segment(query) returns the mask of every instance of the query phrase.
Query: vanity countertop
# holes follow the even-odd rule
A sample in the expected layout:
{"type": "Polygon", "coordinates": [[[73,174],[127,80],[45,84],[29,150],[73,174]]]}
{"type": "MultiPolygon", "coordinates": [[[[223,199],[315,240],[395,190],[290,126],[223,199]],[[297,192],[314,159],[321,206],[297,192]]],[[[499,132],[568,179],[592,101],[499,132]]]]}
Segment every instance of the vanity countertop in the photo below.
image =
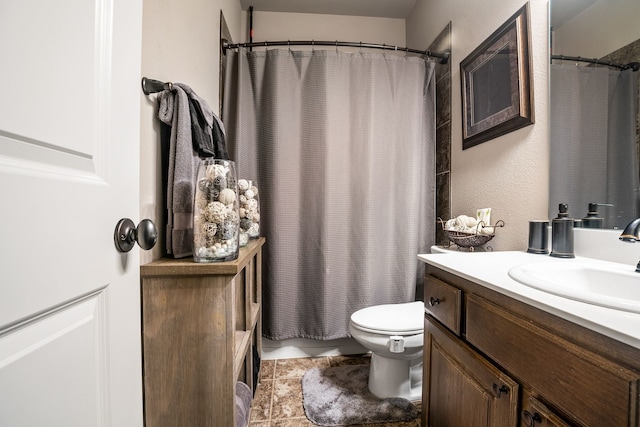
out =
{"type": "MultiPolygon", "coordinates": [[[[524,285],[510,278],[507,272],[513,267],[524,263],[543,261],[567,263],[595,261],[593,259],[582,257],[567,259],[556,258],[545,255],[530,254],[524,251],[470,252],[452,252],[417,255],[420,260],[505,295],[590,329],[634,347],[640,349],[640,314],[611,309],[576,301],[544,292],[524,285]]],[[[636,265],[629,265],[629,269],[633,270],[636,265]]],[[[640,272],[637,279],[640,287],[640,272]]],[[[597,262],[608,263],[608,261],[597,260],[597,262]]]]}

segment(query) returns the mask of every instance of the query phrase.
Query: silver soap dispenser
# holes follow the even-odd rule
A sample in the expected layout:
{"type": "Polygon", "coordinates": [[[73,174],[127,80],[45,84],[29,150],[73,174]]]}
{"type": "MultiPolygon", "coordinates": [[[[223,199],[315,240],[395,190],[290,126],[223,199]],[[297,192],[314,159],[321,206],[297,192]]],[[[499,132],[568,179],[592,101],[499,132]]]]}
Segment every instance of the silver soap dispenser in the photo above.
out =
{"type": "Polygon", "coordinates": [[[552,249],[550,255],[554,257],[565,258],[574,258],[574,222],[572,218],[568,218],[568,205],[561,203],[559,206],[559,210],[558,217],[552,220],[552,249]]]}

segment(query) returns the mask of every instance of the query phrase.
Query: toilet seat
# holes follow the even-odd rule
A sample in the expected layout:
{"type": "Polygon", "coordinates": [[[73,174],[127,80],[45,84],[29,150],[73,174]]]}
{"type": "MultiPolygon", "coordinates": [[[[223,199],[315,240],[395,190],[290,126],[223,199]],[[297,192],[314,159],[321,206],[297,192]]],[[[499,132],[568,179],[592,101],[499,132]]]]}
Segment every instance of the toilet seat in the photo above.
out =
{"type": "Polygon", "coordinates": [[[357,311],[351,315],[351,320],[352,326],[362,331],[377,334],[406,336],[420,334],[424,332],[424,304],[420,301],[397,304],[387,304],[368,307],[357,311]]]}

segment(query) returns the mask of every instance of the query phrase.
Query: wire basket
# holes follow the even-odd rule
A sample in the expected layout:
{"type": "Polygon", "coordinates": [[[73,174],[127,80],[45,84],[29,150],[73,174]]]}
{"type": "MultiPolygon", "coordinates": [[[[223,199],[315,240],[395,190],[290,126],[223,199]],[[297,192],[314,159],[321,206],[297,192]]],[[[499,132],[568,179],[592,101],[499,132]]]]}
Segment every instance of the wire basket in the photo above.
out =
{"type": "MultiPolygon", "coordinates": [[[[474,251],[474,249],[485,244],[491,240],[495,235],[496,228],[502,227],[506,224],[502,220],[498,220],[494,225],[486,226],[482,221],[477,224],[475,232],[464,232],[445,229],[445,221],[438,219],[442,226],[442,228],[449,241],[459,247],[464,248],[469,248],[470,251],[474,251]],[[481,226],[483,227],[493,227],[493,234],[488,234],[480,233],[481,226]]],[[[489,246],[486,250],[492,250],[489,246]]]]}

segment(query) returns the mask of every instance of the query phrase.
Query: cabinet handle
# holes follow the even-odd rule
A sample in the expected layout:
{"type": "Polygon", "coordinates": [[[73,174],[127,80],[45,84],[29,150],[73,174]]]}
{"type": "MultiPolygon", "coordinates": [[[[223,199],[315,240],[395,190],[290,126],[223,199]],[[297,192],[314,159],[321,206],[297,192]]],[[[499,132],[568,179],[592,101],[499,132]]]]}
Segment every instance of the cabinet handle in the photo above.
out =
{"type": "Polygon", "coordinates": [[[542,420],[541,416],[537,412],[532,415],[529,411],[525,410],[524,410],[522,414],[523,422],[524,422],[526,427],[535,427],[536,422],[541,424],[542,420]]]}
{"type": "Polygon", "coordinates": [[[494,395],[498,398],[499,398],[503,395],[501,394],[508,394],[509,390],[509,388],[505,385],[500,386],[500,387],[495,383],[493,383],[493,389],[494,395]]]}
{"type": "Polygon", "coordinates": [[[432,307],[437,305],[440,304],[441,300],[442,299],[438,298],[430,297],[429,300],[429,305],[432,306],[432,307]]]}

